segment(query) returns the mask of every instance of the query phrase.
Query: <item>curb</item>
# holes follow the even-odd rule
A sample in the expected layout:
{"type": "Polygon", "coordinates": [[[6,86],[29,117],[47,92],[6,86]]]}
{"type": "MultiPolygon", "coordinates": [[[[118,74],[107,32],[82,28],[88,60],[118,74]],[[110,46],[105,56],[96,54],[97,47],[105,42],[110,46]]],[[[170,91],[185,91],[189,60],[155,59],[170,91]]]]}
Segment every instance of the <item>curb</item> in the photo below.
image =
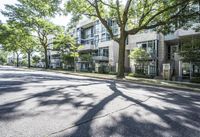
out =
{"type": "Polygon", "coordinates": [[[27,68],[21,68],[19,69],[27,70],[40,71],[55,72],[63,74],[67,74],[77,76],[79,76],[93,78],[104,80],[113,80],[119,82],[127,82],[137,84],[142,84],[150,86],[156,86],[160,87],[173,89],[180,90],[184,90],[190,92],[199,92],[200,94],[200,88],[195,88],[185,87],[181,87],[181,85],[174,86],[170,85],[172,86],[168,85],[163,85],[156,83],[147,82],[143,82],[131,79],[126,78],[122,79],[112,78],[107,78],[99,76],[89,76],[84,74],[65,72],[58,70],[54,70],[46,69],[48,70],[43,69],[39,69],[35,68],[37,69],[27,68]]]}

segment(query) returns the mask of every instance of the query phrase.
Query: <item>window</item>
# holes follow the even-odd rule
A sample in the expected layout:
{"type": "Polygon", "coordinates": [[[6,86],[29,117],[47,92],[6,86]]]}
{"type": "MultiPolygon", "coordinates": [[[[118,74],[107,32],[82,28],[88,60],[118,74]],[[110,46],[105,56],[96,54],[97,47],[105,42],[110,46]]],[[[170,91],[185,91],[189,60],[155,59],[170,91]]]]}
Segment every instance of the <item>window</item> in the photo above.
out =
{"type": "Polygon", "coordinates": [[[106,32],[106,28],[102,25],[101,26],[101,32],[104,33],[106,32]]]}
{"type": "Polygon", "coordinates": [[[107,48],[100,48],[99,51],[99,56],[103,56],[108,57],[109,55],[109,49],[107,48]]]}
{"type": "Polygon", "coordinates": [[[147,54],[148,52],[151,56],[152,57],[156,57],[157,55],[157,50],[158,46],[157,45],[157,41],[155,40],[151,40],[153,41],[149,41],[137,43],[137,47],[139,48],[143,48],[146,52],[147,50],[147,54]]]}
{"type": "Polygon", "coordinates": [[[174,59],[175,52],[176,54],[178,51],[178,45],[174,45],[170,47],[170,59],[174,59]]]}
{"type": "Polygon", "coordinates": [[[101,42],[107,41],[111,39],[109,34],[107,33],[102,33],[101,38],[101,42]]]}
{"type": "Polygon", "coordinates": [[[103,33],[101,36],[101,40],[102,42],[106,41],[106,33],[103,33]]]}
{"type": "Polygon", "coordinates": [[[147,48],[147,43],[143,43],[142,46],[142,47],[145,51],[147,48]]]}
{"type": "Polygon", "coordinates": [[[95,44],[95,47],[98,47],[99,39],[99,35],[96,35],[94,40],[95,44]]]}

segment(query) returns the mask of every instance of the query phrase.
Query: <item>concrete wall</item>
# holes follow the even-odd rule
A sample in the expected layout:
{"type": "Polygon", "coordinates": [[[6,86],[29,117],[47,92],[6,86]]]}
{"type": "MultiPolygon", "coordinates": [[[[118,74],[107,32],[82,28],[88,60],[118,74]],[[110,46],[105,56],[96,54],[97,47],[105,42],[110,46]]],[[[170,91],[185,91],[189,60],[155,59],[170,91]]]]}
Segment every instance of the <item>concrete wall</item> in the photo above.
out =
{"type": "Polygon", "coordinates": [[[164,35],[163,34],[159,34],[158,49],[158,71],[159,75],[162,75],[163,69],[163,63],[165,63],[166,57],[167,48],[164,41],[164,35]]]}
{"type": "Polygon", "coordinates": [[[118,43],[112,40],[112,41],[109,47],[109,64],[112,66],[116,66],[116,64],[118,61],[118,57],[119,47],[118,43]]]}
{"type": "Polygon", "coordinates": [[[159,35],[155,32],[148,32],[146,33],[141,33],[134,35],[129,35],[128,37],[128,41],[129,41],[127,46],[126,47],[127,50],[131,50],[137,47],[136,46],[136,45],[138,42],[142,42],[154,40],[158,40],[159,39],[159,35]]]}

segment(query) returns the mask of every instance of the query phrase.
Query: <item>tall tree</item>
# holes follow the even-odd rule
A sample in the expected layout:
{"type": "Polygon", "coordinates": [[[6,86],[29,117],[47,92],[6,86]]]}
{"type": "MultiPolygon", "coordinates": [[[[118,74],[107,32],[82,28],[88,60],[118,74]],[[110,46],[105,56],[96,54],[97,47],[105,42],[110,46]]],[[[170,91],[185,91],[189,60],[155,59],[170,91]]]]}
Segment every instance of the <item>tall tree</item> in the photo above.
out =
{"type": "Polygon", "coordinates": [[[48,49],[47,49],[50,44],[48,41],[48,36],[56,33],[58,29],[57,28],[51,21],[50,23],[50,18],[55,16],[60,10],[59,6],[62,0],[18,0],[18,4],[12,5],[6,5],[6,10],[1,12],[6,16],[9,17],[9,21],[14,21],[18,22],[32,31],[37,37],[40,45],[43,47],[44,51],[46,68],[50,67],[49,66],[47,52],[48,49]]]}
{"type": "Polygon", "coordinates": [[[121,0],[68,0],[66,4],[66,11],[72,13],[76,17],[80,17],[83,15],[90,17],[99,19],[106,29],[109,34],[110,34],[111,38],[119,44],[118,72],[118,78],[124,78],[124,72],[125,48],[126,44],[125,43],[128,35],[134,35],[143,30],[148,29],[153,29],[161,27],[159,26],[167,25],[174,22],[178,19],[182,19],[192,17],[195,13],[190,8],[190,12],[185,12],[189,7],[193,1],[198,1],[196,0],[125,0],[127,1],[121,0]],[[120,30],[119,35],[115,35],[112,28],[108,23],[108,18],[116,21],[120,30]]]}
{"type": "MultiPolygon", "coordinates": [[[[0,35],[2,39],[0,41],[3,45],[3,47],[9,51],[11,51],[16,52],[17,58],[20,50],[20,54],[22,53],[26,53],[28,58],[28,67],[30,67],[30,58],[31,54],[36,46],[36,42],[34,38],[27,29],[23,28],[20,24],[13,21],[7,24],[1,25],[1,31],[0,35]]],[[[18,65],[18,60],[17,63],[18,65]]]]}
{"type": "Polygon", "coordinates": [[[70,57],[74,58],[73,59],[74,65],[74,71],[76,71],[76,63],[77,59],[79,56],[79,52],[78,52],[82,47],[82,45],[77,44],[74,38],[69,35],[67,35],[64,33],[60,33],[60,34],[56,36],[53,43],[54,45],[54,49],[59,50],[61,53],[62,58],[64,59],[69,58],[67,59],[71,59],[70,57]]]}
{"type": "Polygon", "coordinates": [[[189,37],[185,37],[180,40],[181,42],[181,49],[179,53],[179,54],[184,62],[189,62],[190,64],[190,80],[192,77],[192,65],[196,65],[196,66],[200,67],[200,35],[198,34],[196,35],[194,35],[189,37]]]}
{"type": "Polygon", "coordinates": [[[7,52],[3,49],[0,47],[0,64],[3,65],[7,62],[7,58],[8,52],[7,52]]]}
{"type": "Polygon", "coordinates": [[[132,50],[129,56],[130,58],[134,60],[135,66],[139,66],[141,68],[139,72],[140,73],[144,74],[144,70],[146,65],[148,65],[150,58],[150,56],[144,49],[140,48],[136,48],[138,49],[134,49],[133,52],[132,50]]]}

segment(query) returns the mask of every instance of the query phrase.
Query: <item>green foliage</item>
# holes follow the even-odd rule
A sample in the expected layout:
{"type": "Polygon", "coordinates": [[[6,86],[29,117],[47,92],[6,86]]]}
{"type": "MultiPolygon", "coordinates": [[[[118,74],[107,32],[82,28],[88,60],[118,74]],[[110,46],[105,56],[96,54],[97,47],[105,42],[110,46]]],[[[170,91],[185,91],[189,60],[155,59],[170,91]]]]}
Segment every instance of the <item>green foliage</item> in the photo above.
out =
{"type": "Polygon", "coordinates": [[[0,49],[0,64],[2,65],[6,63],[7,61],[7,52],[5,52],[5,51],[0,49]]]}
{"type": "Polygon", "coordinates": [[[196,83],[200,83],[200,77],[193,77],[191,80],[191,82],[196,83]]]}
{"type": "Polygon", "coordinates": [[[186,62],[190,62],[198,66],[200,66],[199,64],[200,62],[200,36],[198,35],[194,35],[196,36],[186,37],[182,38],[181,41],[181,49],[179,53],[182,58],[182,60],[186,62]]]}
{"type": "Polygon", "coordinates": [[[109,72],[110,75],[117,75],[117,72],[109,72]]]}
{"type": "MultiPolygon", "coordinates": [[[[82,16],[86,16],[95,19],[99,19],[100,21],[106,29],[112,39],[116,41],[119,45],[118,73],[118,77],[124,77],[124,67],[125,41],[128,35],[133,35],[139,32],[148,29],[152,29],[161,30],[164,28],[161,26],[168,26],[164,29],[173,28],[174,30],[175,26],[169,24],[177,22],[177,19],[182,20],[187,18],[187,20],[191,19],[195,15],[196,17],[196,11],[191,10],[190,6],[191,2],[195,2],[198,0],[135,0],[137,1],[131,0],[122,1],[118,0],[96,0],[92,1],[88,0],[68,0],[65,5],[67,13],[72,13],[75,17],[74,21],[77,22],[82,16]],[[113,20],[117,22],[118,27],[120,31],[117,36],[111,26],[107,25],[109,20],[113,20]]],[[[180,27],[185,24],[183,23],[177,27],[180,27]]]]}
{"type": "Polygon", "coordinates": [[[90,54],[81,54],[80,57],[81,61],[92,62],[92,55],[90,54]]]}
{"type": "Polygon", "coordinates": [[[136,63],[140,64],[143,63],[141,64],[146,64],[149,60],[150,59],[150,55],[143,49],[141,48],[137,48],[132,51],[131,52],[129,56],[129,57],[135,61],[136,63]]]}
{"type": "Polygon", "coordinates": [[[77,52],[81,49],[82,49],[83,46],[81,45],[76,44],[76,42],[74,38],[69,35],[66,35],[66,34],[62,32],[63,33],[61,33],[54,38],[54,43],[53,41],[54,47],[52,47],[56,50],[60,51],[62,55],[63,54],[68,54],[72,57],[75,58],[79,57],[79,52],[77,52]]]}
{"type": "Polygon", "coordinates": [[[129,73],[128,76],[133,77],[142,78],[146,78],[150,79],[154,77],[153,76],[145,75],[146,74],[142,74],[138,73],[140,74],[136,73],[129,73]]]}
{"type": "Polygon", "coordinates": [[[36,42],[35,40],[28,30],[27,30],[22,26],[16,22],[10,22],[7,24],[5,24],[0,27],[1,31],[0,35],[1,37],[0,42],[3,46],[3,47],[9,51],[13,51],[20,50],[23,52],[27,52],[25,53],[32,51],[36,44],[36,42]]]}
{"type": "Polygon", "coordinates": [[[6,10],[1,12],[6,16],[9,17],[9,22],[13,22],[14,21],[18,23],[24,27],[25,28],[32,32],[32,34],[37,34],[37,41],[39,45],[41,45],[44,50],[46,68],[48,68],[48,64],[47,49],[48,45],[53,44],[48,42],[48,35],[54,34],[54,35],[59,31],[59,27],[50,22],[49,19],[54,16],[61,11],[59,7],[61,0],[41,0],[43,1],[37,0],[18,0],[18,4],[12,5],[6,5],[6,10]]]}
{"type": "Polygon", "coordinates": [[[21,62],[22,67],[23,66],[27,66],[27,61],[23,59],[21,62]]]}
{"type": "Polygon", "coordinates": [[[40,56],[36,55],[35,54],[32,58],[34,64],[38,63],[41,59],[40,56]]]}
{"type": "MultiPolygon", "coordinates": [[[[3,46],[4,49],[8,51],[17,53],[17,55],[19,55],[18,53],[24,53],[29,55],[26,57],[30,58],[31,54],[36,47],[36,42],[35,38],[31,35],[30,31],[28,30],[20,24],[16,22],[13,21],[6,24],[0,26],[1,31],[0,34],[0,38],[1,36],[0,42],[3,46]]],[[[30,67],[30,60],[28,60],[29,63],[28,63],[30,67]]]]}
{"type": "Polygon", "coordinates": [[[62,59],[65,65],[66,64],[70,64],[70,65],[74,63],[74,57],[73,57],[69,54],[64,54],[62,55],[62,59]]]}

